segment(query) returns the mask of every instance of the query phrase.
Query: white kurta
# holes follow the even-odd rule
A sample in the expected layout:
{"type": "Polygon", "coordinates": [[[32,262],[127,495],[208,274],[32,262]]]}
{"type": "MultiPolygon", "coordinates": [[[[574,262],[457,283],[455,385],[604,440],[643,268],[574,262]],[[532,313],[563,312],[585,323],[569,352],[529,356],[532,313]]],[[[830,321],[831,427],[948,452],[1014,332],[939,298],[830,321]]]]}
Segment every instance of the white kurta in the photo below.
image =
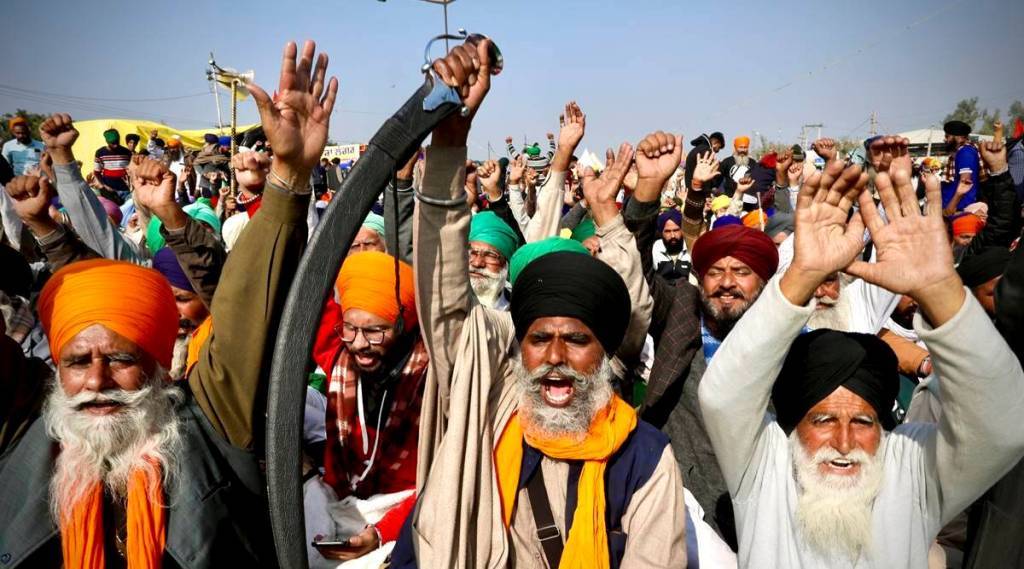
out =
{"type": "Polygon", "coordinates": [[[1018,361],[973,296],[969,294],[959,312],[942,326],[934,330],[918,315],[914,327],[931,352],[937,374],[943,383],[943,414],[938,424],[904,423],[888,434],[878,456],[883,460],[883,481],[874,504],[872,547],[854,562],[822,558],[801,539],[796,518],[797,491],[788,437],[766,411],[771,389],[790,346],[814,308],[814,300],[807,307],[795,307],[784,298],[775,277],[755,304],[731,332],[712,361],[699,389],[700,401],[710,439],[733,498],[738,530],[740,567],[830,568],[926,568],[929,548],[940,528],[997,481],[1024,453],[1024,432],[1017,423],[1024,406],[1024,374],[1018,361]]]}

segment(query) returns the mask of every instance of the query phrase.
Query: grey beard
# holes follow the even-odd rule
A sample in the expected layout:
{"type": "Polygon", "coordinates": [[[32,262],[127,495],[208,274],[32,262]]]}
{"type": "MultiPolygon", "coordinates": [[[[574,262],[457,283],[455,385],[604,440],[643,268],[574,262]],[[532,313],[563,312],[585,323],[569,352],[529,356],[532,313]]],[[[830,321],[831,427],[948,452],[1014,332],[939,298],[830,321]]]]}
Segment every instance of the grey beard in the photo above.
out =
{"type": "Polygon", "coordinates": [[[734,154],[735,164],[738,166],[749,166],[750,159],[749,155],[744,155],[734,154]]]}
{"type": "Polygon", "coordinates": [[[146,380],[140,389],[133,391],[114,389],[101,392],[81,392],[73,397],[67,395],[55,377],[43,409],[43,416],[49,436],[61,444],[50,486],[50,509],[54,520],[60,520],[98,483],[102,483],[115,499],[126,499],[130,477],[136,469],[151,470],[158,467],[166,489],[172,479],[182,437],[175,410],[185,396],[180,389],[167,381],[167,372],[159,367],[156,374],[146,380]],[[113,400],[122,403],[123,407],[110,415],[94,416],[78,408],[83,403],[95,400],[113,400]]]}
{"type": "Polygon", "coordinates": [[[485,275],[485,278],[478,278],[470,277],[470,284],[479,302],[487,307],[494,308],[504,291],[508,268],[507,265],[502,270],[496,272],[485,269],[471,269],[485,275]]]}
{"type": "Polygon", "coordinates": [[[608,358],[602,357],[600,367],[588,374],[582,374],[565,365],[555,366],[544,364],[531,371],[525,370],[520,357],[513,358],[514,371],[519,391],[519,412],[525,432],[536,438],[547,439],[566,437],[581,439],[586,435],[594,418],[600,410],[607,406],[614,394],[611,381],[614,373],[608,358]],[[540,379],[554,371],[573,381],[574,392],[572,402],[565,408],[550,407],[541,396],[542,385],[540,379]]]}
{"type": "Polygon", "coordinates": [[[871,456],[859,448],[845,456],[860,462],[860,472],[855,476],[822,475],[817,466],[821,463],[842,455],[827,445],[819,449],[814,457],[807,454],[795,431],[789,437],[794,471],[799,493],[796,515],[802,538],[810,547],[825,557],[845,557],[851,560],[869,554],[873,528],[872,521],[873,503],[880,490],[883,473],[882,463],[879,457],[884,455],[885,435],[884,431],[875,455],[871,456]]]}

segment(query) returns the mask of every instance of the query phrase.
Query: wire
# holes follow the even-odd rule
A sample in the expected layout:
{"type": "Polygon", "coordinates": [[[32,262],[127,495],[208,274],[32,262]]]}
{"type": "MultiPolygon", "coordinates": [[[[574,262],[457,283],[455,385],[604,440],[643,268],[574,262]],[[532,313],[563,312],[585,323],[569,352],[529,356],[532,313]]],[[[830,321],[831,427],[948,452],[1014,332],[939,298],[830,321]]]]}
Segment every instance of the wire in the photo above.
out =
{"type": "Polygon", "coordinates": [[[66,95],[55,93],[25,89],[9,85],[0,84],[0,87],[11,91],[22,92],[31,95],[58,97],[83,101],[106,102],[113,102],[117,103],[124,102],[144,103],[169,101],[186,99],[209,95],[209,90],[199,93],[169,97],[153,98],[128,99],[124,98],[101,98],[66,95]]]}

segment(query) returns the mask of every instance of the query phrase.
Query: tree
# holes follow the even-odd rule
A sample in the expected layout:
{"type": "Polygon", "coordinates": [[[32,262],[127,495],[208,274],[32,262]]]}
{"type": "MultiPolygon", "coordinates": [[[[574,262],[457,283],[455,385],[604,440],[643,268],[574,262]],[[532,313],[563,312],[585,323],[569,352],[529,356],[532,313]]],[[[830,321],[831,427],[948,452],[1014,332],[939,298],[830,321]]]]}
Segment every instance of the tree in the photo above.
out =
{"type": "Polygon", "coordinates": [[[973,98],[960,100],[957,104],[955,110],[943,119],[943,123],[955,120],[961,121],[969,125],[973,131],[974,126],[987,110],[983,111],[978,109],[978,96],[973,98]]]}
{"type": "Polygon", "coordinates": [[[3,122],[0,125],[0,141],[5,141],[13,138],[8,125],[10,120],[17,116],[24,117],[28,122],[30,132],[32,137],[38,139],[39,137],[39,127],[46,118],[46,115],[31,113],[23,109],[18,109],[13,113],[4,113],[0,119],[3,122]]]}
{"type": "Polygon", "coordinates": [[[979,134],[990,135],[994,133],[994,123],[1001,120],[1001,112],[998,108],[992,113],[990,114],[987,109],[983,109],[981,116],[981,126],[978,131],[979,134]]]}

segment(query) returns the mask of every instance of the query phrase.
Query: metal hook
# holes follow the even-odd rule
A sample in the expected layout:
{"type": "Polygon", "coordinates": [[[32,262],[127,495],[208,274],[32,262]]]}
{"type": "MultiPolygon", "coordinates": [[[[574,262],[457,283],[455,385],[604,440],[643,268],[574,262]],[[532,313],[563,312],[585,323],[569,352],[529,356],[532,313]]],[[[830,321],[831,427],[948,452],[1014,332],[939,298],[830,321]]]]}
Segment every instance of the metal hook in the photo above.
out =
{"type": "Polygon", "coordinates": [[[466,30],[460,28],[456,34],[444,34],[436,36],[428,41],[424,53],[424,62],[420,70],[433,82],[432,89],[424,99],[422,108],[426,111],[434,111],[444,103],[452,103],[461,105],[460,116],[467,117],[471,111],[464,105],[456,89],[445,84],[432,70],[432,65],[430,57],[431,47],[435,42],[443,40],[465,40],[468,36],[466,30]]]}

